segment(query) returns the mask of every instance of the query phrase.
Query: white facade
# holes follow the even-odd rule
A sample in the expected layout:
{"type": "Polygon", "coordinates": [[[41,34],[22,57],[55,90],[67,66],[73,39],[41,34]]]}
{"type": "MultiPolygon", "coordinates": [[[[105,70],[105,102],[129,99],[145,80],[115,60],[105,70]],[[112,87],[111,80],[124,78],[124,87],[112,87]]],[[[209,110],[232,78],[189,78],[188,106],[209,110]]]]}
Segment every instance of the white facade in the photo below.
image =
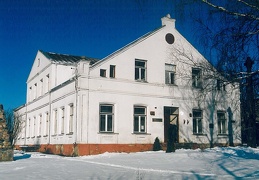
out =
{"type": "Polygon", "coordinates": [[[25,127],[16,145],[51,144],[152,144],[157,136],[161,142],[166,142],[168,138],[168,128],[170,123],[177,127],[176,143],[218,144],[241,143],[240,107],[239,102],[239,90],[237,85],[228,84],[203,57],[175,28],[175,20],[165,16],[162,20],[162,27],[143,36],[101,60],[97,61],[83,57],[62,55],[38,51],[31,71],[27,81],[27,101],[25,107],[17,109],[17,112],[21,111],[26,117],[25,127]]]}

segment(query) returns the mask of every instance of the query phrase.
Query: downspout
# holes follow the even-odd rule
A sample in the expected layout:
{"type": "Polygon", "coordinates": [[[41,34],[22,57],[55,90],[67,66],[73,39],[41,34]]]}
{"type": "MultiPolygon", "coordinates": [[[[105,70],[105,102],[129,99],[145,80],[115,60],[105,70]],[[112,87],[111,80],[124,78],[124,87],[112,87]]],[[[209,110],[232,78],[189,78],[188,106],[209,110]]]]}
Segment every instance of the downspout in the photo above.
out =
{"type": "MultiPolygon", "coordinates": [[[[89,96],[90,92],[90,86],[89,82],[90,74],[90,62],[89,62],[87,78],[88,85],[87,100],[87,145],[89,142],[88,143],[89,135],[89,120],[90,114],[89,116],[90,109],[89,111],[90,103],[90,99],[89,101],[90,94],[89,96]]],[[[90,151],[90,147],[89,150],[90,151]]],[[[89,153],[90,156],[90,152],[89,153]]]]}
{"type": "Polygon", "coordinates": [[[26,145],[27,135],[27,102],[25,105],[25,136],[24,145],[26,145]]]}
{"type": "MultiPolygon", "coordinates": [[[[51,82],[52,77],[53,76],[49,75],[48,83],[47,87],[48,85],[49,99],[49,112],[48,116],[49,116],[48,118],[49,122],[48,127],[49,125],[48,129],[49,133],[48,131],[48,138],[49,136],[48,140],[48,144],[50,144],[51,136],[51,129],[52,119],[51,121],[52,114],[52,110],[51,105],[52,107],[51,98],[51,92],[52,94],[51,88],[52,82],[51,84],[52,80],[51,82]]],[[[55,71],[56,69],[55,74],[55,81],[54,88],[56,84],[57,68],[57,63],[55,67],[55,71]]],[[[52,73],[52,69],[51,67],[51,71],[52,73]]]]}
{"type": "Polygon", "coordinates": [[[75,112],[76,112],[75,115],[76,122],[75,125],[75,132],[76,130],[75,135],[75,142],[74,144],[78,143],[77,142],[77,135],[78,131],[77,127],[78,127],[77,125],[78,121],[77,116],[78,118],[78,68],[76,63],[75,70],[75,90],[76,102],[75,109],[76,107],[75,112]]]}
{"type": "Polygon", "coordinates": [[[48,144],[50,144],[51,129],[51,121],[52,123],[51,119],[52,115],[51,117],[51,111],[52,113],[51,108],[51,90],[49,90],[49,110],[48,117],[49,115],[48,120],[49,121],[48,124],[49,122],[48,127],[49,125],[48,130],[48,132],[49,130],[48,135],[49,133],[48,138],[49,136],[48,140],[48,144]]]}

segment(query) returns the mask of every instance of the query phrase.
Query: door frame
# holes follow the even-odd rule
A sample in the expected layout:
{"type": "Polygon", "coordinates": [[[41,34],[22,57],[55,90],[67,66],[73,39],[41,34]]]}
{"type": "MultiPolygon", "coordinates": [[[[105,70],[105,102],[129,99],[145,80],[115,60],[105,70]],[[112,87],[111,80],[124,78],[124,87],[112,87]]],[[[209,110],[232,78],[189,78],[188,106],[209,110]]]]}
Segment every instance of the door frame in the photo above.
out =
{"type": "Polygon", "coordinates": [[[175,140],[177,140],[174,142],[178,143],[179,141],[179,107],[165,106],[164,107],[164,142],[166,143],[168,140],[168,131],[170,124],[170,115],[175,115],[177,118],[176,123],[177,129],[177,133],[176,131],[177,136],[175,140]]]}

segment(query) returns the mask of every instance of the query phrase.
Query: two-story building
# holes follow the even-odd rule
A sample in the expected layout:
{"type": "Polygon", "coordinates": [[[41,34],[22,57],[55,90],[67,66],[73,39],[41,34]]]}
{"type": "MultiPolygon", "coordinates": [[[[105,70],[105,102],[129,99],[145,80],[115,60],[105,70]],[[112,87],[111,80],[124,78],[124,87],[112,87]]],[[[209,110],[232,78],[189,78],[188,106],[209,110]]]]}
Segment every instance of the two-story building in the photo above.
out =
{"type": "Polygon", "coordinates": [[[239,89],[238,85],[227,82],[209,63],[175,28],[175,20],[167,16],[162,18],[162,26],[157,29],[146,34],[104,58],[100,60],[85,57],[68,55],[46,52],[39,50],[36,57],[27,81],[27,103],[14,111],[24,118],[23,129],[15,145],[40,145],[40,151],[66,155],[86,155],[107,152],[131,152],[152,150],[154,141],[157,136],[163,144],[168,141],[168,129],[170,125],[176,126],[175,141],[178,145],[185,144],[192,144],[198,146],[241,144],[239,89]]]}

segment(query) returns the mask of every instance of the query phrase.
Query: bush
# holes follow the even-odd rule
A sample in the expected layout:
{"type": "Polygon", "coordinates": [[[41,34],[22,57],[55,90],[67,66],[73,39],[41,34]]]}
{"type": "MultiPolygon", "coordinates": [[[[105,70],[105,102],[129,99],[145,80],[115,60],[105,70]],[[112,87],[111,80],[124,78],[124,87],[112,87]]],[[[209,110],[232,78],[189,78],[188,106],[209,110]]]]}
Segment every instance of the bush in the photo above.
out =
{"type": "Polygon", "coordinates": [[[156,138],[153,145],[153,151],[157,151],[162,150],[159,138],[157,136],[156,138]]]}

